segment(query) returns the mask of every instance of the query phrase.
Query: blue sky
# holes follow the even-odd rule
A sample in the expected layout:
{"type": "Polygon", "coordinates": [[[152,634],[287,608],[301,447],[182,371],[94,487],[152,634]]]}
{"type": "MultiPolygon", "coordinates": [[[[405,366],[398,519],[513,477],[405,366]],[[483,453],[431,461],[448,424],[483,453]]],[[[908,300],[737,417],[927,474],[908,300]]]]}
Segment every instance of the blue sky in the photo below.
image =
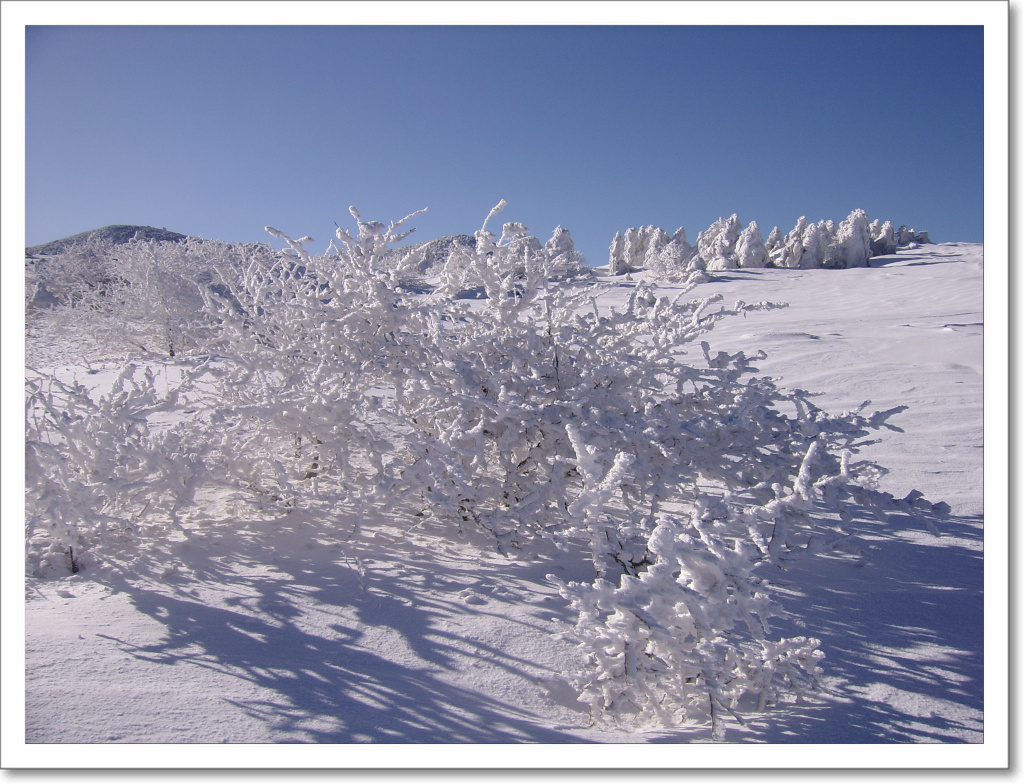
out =
{"type": "Polygon", "coordinates": [[[26,28],[26,245],[32,245],[112,223],[147,224],[225,241],[267,241],[266,223],[326,247],[336,222],[349,227],[348,205],[355,204],[366,218],[390,221],[427,206],[431,211],[416,219],[417,239],[474,231],[502,197],[510,204],[497,221],[522,221],[543,241],[558,224],[567,227],[591,264],[604,264],[613,234],[634,225],[685,226],[691,241],[716,218],[736,212],[744,224],[756,219],[765,237],[774,224],[788,231],[799,217],[840,220],[857,206],[876,217],[930,231],[936,241],[983,241],[983,36],[981,27],[884,26],[786,27],[594,27],[575,26],[359,27],[30,26],[26,28]]]}

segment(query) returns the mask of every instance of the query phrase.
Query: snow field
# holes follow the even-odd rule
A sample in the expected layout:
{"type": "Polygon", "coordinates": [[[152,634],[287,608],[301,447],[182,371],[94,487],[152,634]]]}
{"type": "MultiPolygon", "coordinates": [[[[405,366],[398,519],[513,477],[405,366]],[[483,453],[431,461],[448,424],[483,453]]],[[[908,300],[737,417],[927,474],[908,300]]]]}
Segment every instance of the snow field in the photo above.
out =
{"type": "MultiPolygon", "coordinates": [[[[546,574],[568,581],[590,581],[594,568],[538,546],[532,558],[504,558],[475,530],[453,539],[451,529],[406,507],[337,508],[331,525],[299,510],[277,518],[213,492],[184,522],[188,537],[160,542],[134,559],[74,575],[30,580],[27,589],[28,659],[25,738],[32,743],[384,742],[463,743],[693,742],[709,740],[706,726],[632,732],[591,725],[590,715],[561,678],[561,672],[583,664],[583,652],[557,634],[575,620],[546,574]],[[89,698],[89,711],[67,712],[67,682],[89,698]]],[[[725,319],[707,337],[713,351],[766,351],[755,366],[787,388],[823,392],[819,405],[836,414],[871,399],[870,411],[909,405],[889,422],[905,432],[885,430],[865,454],[891,470],[881,487],[899,497],[915,489],[953,508],[939,538],[908,517],[904,529],[856,521],[861,559],[828,554],[802,561],[777,578],[789,617],[771,623],[787,635],[812,634],[822,640],[825,693],[728,724],[726,740],[765,743],[981,742],[982,631],[981,247],[943,244],[871,260],[875,267],[844,270],[727,270],[699,287],[692,295],[723,294],[723,302],[785,301],[790,307],[725,319]]],[[[599,300],[599,308],[622,308],[641,272],[599,300]]]]}

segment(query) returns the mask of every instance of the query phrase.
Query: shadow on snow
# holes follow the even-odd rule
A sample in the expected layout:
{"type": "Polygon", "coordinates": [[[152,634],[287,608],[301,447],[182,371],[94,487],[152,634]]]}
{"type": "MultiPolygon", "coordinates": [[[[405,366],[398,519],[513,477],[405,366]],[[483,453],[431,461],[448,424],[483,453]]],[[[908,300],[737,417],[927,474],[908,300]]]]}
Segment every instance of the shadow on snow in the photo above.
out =
{"type": "MultiPolygon", "coordinates": [[[[521,708],[515,694],[490,694],[452,682],[451,674],[476,666],[504,668],[522,688],[538,688],[538,673],[557,681],[554,670],[512,655],[501,642],[478,640],[458,620],[492,613],[514,635],[528,630],[552,633],[540,620],[570,620],[567,608],[556,598],[525,614],[539,622],[512,619],[489,602],[524,602],[524,596],[495,590],[484,599],[466,601],[465,588],[500,583],[503,573],[472,556],[443,556],[438,546],[422,546],[407,538],[386,545],[360,543],[361,554],[372,562],[364,575],[344,553],[309,541],[303,554],[295,545],[296,538],[312,540],[323,525],[296,522],[234,538],[232,552],[220,557],[195,541],[189,547],[195,578],[119,585],[139,610],[165,626],[167,635],[160,643],[138,647],[119,640],[125,650],[143,661],[208,668],[246,681],[268,696],[233,702],[241,712],[266,725],[276,739],[315,742],[412,742],[431,743],[586,742],[576,733],[588,723],[578,704],[574,727],[521,708]],[[203,590],[222,592],[220,607],[202,597],[203,590]]],[[[749,718],[744,728],[730,721],[726,740],[771,743],[874,743],[982,741],[983,605],[982,518],[954,518],[940,523],[942,538],[923,533],[920,521],[904,517],[887,526],[859,519],[853,527],[865,550],[865,567],[848,556],[817,556],[773,574],[783,608],[795,610],[794,617],[774,621],[771,637],[806,635],[821,639],[826,693],[749,718]]],[[[635,739],[656,742],[707,740],[706,727],[640,733],[635,739]]],[[[537,581],[557,564],[524,564],[515,578],[537,581]]]]}
{"type": "Polygon", "coordinates": [[[869,531],[866,523],[859,534],[885,539],[867,543],[867,565],[861,567],[848,560],[827,565],[828,558],[814,558],[780,575],[780,581],[793,581],[802,596],[783,602],[783,607],[799,605],[800,618],[775,622],[774,634],[818,636],[826,656],[822,663],[828,691],[821,702],[785,706],[751,722],[747,731],[760,741],[776,743],[881,743],[982,741],[983,705],[983,596],[982,517],[954,518],[938,523],[943,536],[914,535],[921,522],[895,515],[899,530],[869,531]]]}
{"type": "MultiPolygon", "coordinates": [[[[366,578],[330,548],[309,548],[309,561],[294,543],[296,534],[312,533],[302,523],[254,534],[245,542],[234,536],[230,554],[216,555],[194,540],[187,546],[194,577],[176,576],[167,582],[111,580],[115,588],[126,593],[138,610],[166,627],[165,637],[158,643],[140,646],[116,639],[124,651],[142,661],[206,668],[251,683],[258,698],[241,700],[225,697],[243,713],[267,726],[272,740],[327,743],[380,742],[454,743],[583,742],[580,738],[544,725],[552,723],[516,706],[514,696],[489,694],[453,683],[444,676],[482,664],[520,675],[522,686],[536,686],[538,666],[459,632],[458,617],[489,612],[485,606],[467,607],[455,592],[466,582],[445,583],[453,567],[446,562],[442,573],[429,554],[406,540],[393,546],[402,552],[398,576],[368,569],[366,578]],[[272,569],[261,568],[270,552],[272,569]]],[[[480,584],[481,563],[467,559],[464,569],[467,581],[480,584]]],[[[524,621],[506,621],[522,630],[524,621]]]]}

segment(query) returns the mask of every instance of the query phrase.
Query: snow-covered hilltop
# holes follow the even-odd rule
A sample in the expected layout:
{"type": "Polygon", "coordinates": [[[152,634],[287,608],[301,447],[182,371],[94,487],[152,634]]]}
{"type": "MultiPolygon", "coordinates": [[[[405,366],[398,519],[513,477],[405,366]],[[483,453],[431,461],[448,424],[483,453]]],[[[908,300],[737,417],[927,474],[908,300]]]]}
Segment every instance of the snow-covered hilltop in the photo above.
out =
{"type": "Polygon", "coordinates": [[[26,258],[35,258],[58,255],[67,251],[74,246],[83,246],[91,243],[121,245],[133,240],[171,242],[179,242],[187,239],[186,235],[169,231],[165,228],[157,228],[149,226],[127,225],[110,225],[102,228],[79,233],[65,238],[26,248],[26,258]]]}

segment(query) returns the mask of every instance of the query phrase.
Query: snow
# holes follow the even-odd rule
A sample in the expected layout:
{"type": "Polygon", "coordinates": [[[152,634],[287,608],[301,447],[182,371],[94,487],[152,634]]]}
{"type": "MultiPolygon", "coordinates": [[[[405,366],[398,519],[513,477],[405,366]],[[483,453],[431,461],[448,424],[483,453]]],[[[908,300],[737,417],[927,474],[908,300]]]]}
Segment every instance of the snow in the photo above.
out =
{"type": "MultiPolygon", "coordinates": [[[[613,759],[600,750],[577,754],[564,744],[708,744],[708,727],[634,732],[598,727],[558,675],[584,655],[559,633],[575,620],[548,573],[565,581],[594,579],[585,562],[543,552],[534,560],[501,557],[482,539],[451,540],[425,521],[354,508],[327,529],[301,512],[270,520],[212,498],[203,520],[186,539],[165,541],[122,572],[100,567],[74,575],[28,579],[25,591],[25,740],[34,760],[46,759],[47,744],[315,743],[522,744],[510,756],[458,751],[449,765],[521,765],[560,749],[579,767],[613,759]]],[[[724,295],[724,302],[788,301],[789,307],[722,320],[708,336],[713,351],[764,350],[768,357],[754,365],[786,387],[826,393],[817,404],[837,413],[871,400],[871,410],[910,406],[865,454],[890,469],[881,486],[900,497],[915,489],[953,508],[938,537],[907,518],[905,527],[860,523],[861,560],[825,555],[803,561],[786,574],[784,605],[791,617],[772,623],[775,634],[815,636],[822,641],[825,692],[749,718],[745,726],[727,721],[728,760],[705,756],[722,746],[695,746],[689,762],[644,751],[644,764],[744,764],[751,744],[834,744],[817,764],[858,766],[892,758],[884,748],[869,760],[851,744],[980,744],[988,739],[985,720],[982,291],[982,246],[951,243],[902,250],[853,269],[725,269],[697,288],[692,296],[724,295]]],[[[326,764],[427,764],[431,749],[417,745],[398,756],[346,754],[326,764]]],[[[149,748],[136,759],[188,765],[198,751],[149,748]]],[[[600,307],[622,306],[643,271],[599,300],[600,307]]],[[[203,746],[203,759],[248,764],[254,757],[203,746]]],[[[130,746],[104,746],[106,760],[132,759],[130,746]]],[[[916,757],[921,765],[942,764],[946,752],[916,757]]],[[[48,758],[47,765],[81,766],[78,758],[48,758]]],[[[313,760],[289,750],[276,760],[313,760]]]]}

